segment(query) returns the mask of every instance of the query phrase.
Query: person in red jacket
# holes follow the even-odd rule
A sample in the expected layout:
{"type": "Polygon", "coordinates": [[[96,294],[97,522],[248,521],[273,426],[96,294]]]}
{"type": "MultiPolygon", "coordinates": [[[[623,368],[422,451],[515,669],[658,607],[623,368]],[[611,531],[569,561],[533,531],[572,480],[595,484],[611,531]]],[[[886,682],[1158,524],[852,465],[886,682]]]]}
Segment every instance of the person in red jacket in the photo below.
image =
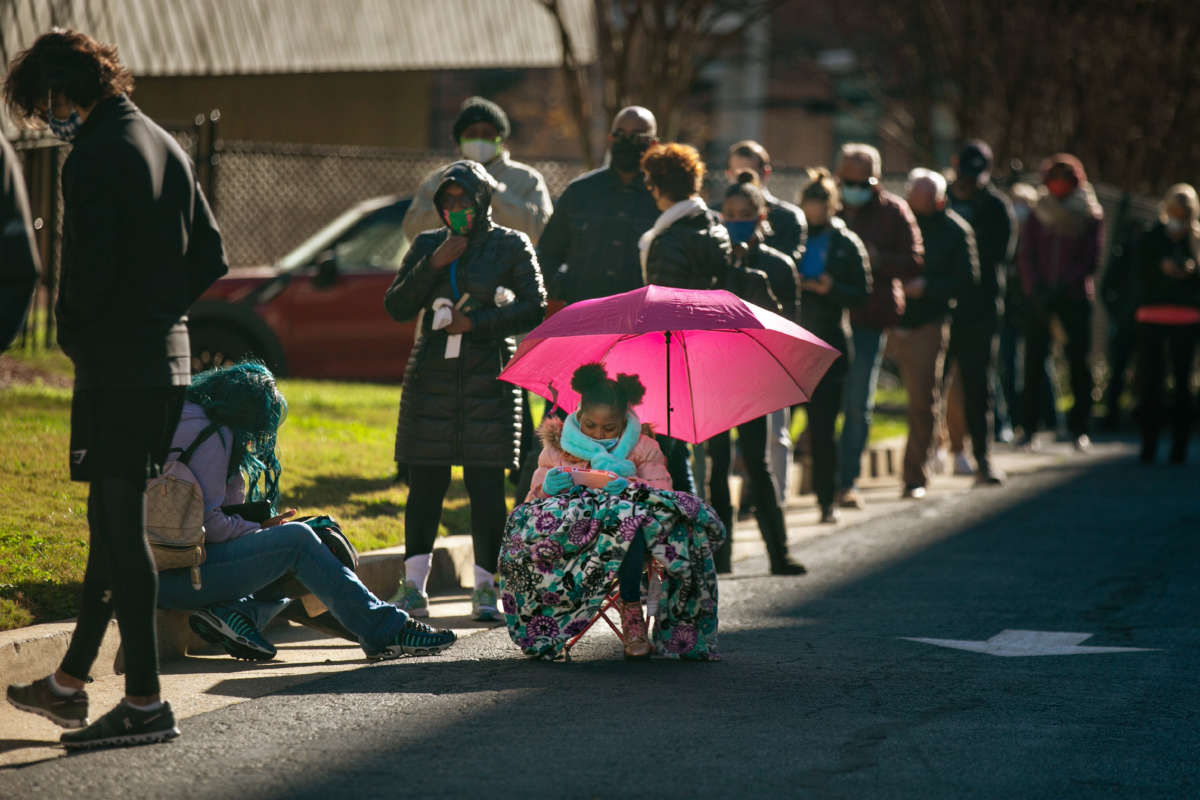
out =
{"type": "Polygon", "coordinates": [[[1094,297],[1093,279],[1102,247],[1102,211],[1079,158],[1062,152],[1045,160],[1040,168],[1044,184],[1023,231],[1019,252],[1019,271],[1023,294],[1027,301],[1024,406],[1025,429],[1020,444],[1032,447],[1037,428],[1039,400],[1044,373],[1042,366],[1049,349],[1051,317],[1057,317],[1067,336],[1066,350],[1074,399],[1067,426],[1078,450],[1089,448],[1088,425],[1091,413],[1093,378],[1088,360],[1091,344],[1091,320],[1094,297]]]}
{"type": "Polygon", "coordinates": [[[905,308],[903,284],[922,276],[924,251],[921,234],[914,215],[905,201],[880,187],[881,159],[878,149],[866,144],[853,143],[842,146],[837,171],[843,206],[840,216],[865,245],[869,258],[869,268],[874,280],[872,293],[866,304],[852,312],[852,352],[846,377],[843,404],[845,418],[839,450],[840,478],[839,506],[861,508],[861,499],[853,487],[859,475],[862,452],[867,442],[877,380],[887,329],[897,324],[905,308]]]}

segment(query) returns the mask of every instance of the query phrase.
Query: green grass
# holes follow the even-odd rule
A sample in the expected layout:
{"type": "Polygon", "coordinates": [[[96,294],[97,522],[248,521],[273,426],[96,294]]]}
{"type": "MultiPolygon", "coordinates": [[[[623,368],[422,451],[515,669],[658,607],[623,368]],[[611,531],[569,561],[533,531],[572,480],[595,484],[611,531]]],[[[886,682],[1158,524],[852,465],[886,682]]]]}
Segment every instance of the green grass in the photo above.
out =
{"type": "MultiPolygon", "coordinates": [[[[70,393],[70,362],[59,353],[35,356],[4,356],[3,366],[19,368],[23,377],[34,379],[0,389],[0,630],[74,616],[87,553],[87,486],[67,481],[70,393]]],[[[280,388],[289,401],[289,417],[280,430],[278,452],[284,467],[281,479],[281,508],[296,507],[301,514],[326,513],[338,519],[355,545],[362,551],[402,544],[407,487],[394,485],[393,443],[400,387],[370,384],[283,380],[280,388]]],[[[442,533],[469,531],[469,510],[460,470],[456,468],[442,518],[442,533]]]]}

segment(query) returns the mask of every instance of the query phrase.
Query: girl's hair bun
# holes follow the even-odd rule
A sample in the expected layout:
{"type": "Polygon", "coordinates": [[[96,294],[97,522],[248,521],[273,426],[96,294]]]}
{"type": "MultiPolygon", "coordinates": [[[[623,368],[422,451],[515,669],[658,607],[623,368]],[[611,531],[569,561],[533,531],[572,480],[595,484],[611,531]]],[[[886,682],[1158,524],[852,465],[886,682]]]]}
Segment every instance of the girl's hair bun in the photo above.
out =
{"type": "Polygon", "coordinates": [[[736,177],[736,183],[741,184],[753,184],[757,185],[758,181],[757,175],[752,170],[741,170],[736,177]]]}
{"type": "Polygon", "coordinates": [[[616,380],[617,387],[620,392],[629,405],[639,405],[643,398],[646,390],[639,377],[633,374],[626,374],[622,373],[617,375],[616,380]]]}
{"type": "Polygon", "coordinates": [[[586,393],[590,390],[602,386],[609,380],[603,364],[597,363],[590,363],[580,366],[574,373],[571,380],[571,388],[581,395],[586,393]]]}

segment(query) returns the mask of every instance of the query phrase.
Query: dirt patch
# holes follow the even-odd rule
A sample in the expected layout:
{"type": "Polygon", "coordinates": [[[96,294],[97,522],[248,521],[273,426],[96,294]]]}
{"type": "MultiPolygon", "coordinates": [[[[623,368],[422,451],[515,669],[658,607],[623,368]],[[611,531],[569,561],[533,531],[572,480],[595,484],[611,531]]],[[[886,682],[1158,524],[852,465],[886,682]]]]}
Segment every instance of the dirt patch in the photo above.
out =
{"type": "Polygon", "coordinates": [[[7,356],[0,355],[0,389],[7,388],[14,385],[29,384],[38,382],[57,388],[70,388],[73,384],[73,378],[69,376],[43,369],[37,366],[24,363],[7,356]]]}

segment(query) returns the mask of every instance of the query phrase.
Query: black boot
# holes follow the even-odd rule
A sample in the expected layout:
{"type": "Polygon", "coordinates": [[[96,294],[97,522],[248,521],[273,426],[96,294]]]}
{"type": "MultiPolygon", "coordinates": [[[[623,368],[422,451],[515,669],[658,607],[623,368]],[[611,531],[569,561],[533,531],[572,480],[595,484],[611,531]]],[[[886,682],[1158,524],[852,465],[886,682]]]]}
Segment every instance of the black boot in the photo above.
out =
{"type": "Polygon", "coordinates": [[[807,572],[806,568],[801,564],[792,560],[787,551],[787,531],[782,509],[775,507],[774,509],[756,512],[760,529],[767,548],[770,564],[770,573],[776,575],[801,575],[807,572]]]}
{"type": "Polygon", "coordinates": [[[728,513],[720,513],[721,518],[726,530],[726,536],[720,547],[713,554],[715,569],[718,574],[728,574],[732,572],[731,558],[732,554],[732,542],[734,535],[734,531],[731,508],[728,513]]]}

